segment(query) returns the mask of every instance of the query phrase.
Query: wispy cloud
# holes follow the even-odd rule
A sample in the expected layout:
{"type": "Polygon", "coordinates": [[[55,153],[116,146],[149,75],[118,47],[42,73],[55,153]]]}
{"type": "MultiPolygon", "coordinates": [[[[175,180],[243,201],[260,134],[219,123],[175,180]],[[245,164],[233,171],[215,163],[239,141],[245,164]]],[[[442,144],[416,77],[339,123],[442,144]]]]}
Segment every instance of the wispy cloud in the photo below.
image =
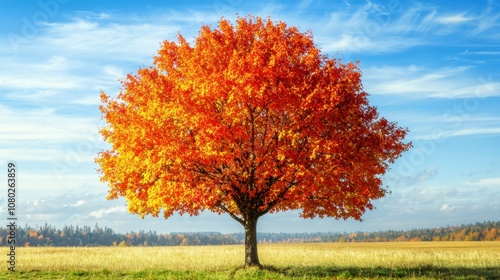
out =
{"type": "Polygon", "coordinates": [[[31,109],[21,108],[15,109],[0,105],[0,113],[2,116],[2,121],[0,124],[0,136],[5,144],[21,141],[34,142],[38,143],[42,141],[48,144],[67,143],[87,139],[93,139],[94,142],[96,137],[99,121],[80,116],[58,114],[55,109],[51,108],[47,109],[31,109]]]}
{"type": "Polygon", "coordinates": [[[59,55],[55,55],[41,61],[26,61],[30,58],[24,58],[21,56],[15,59],[13,58],[3,63],[3,67],[0,71],[0,80],[2,88],[19,89],[47,89],[62,90],[75,88],[79,87],[79,82],[83,79],[68,79],[70,75],[69,75],[68,71],[76,66],[74,65],[79,63],[74,61],[70,62],[67,58],[59,55]],[[73,66],[69,66],[71,62],[73,66]]]}
{"type": "Polygon", "coordinates": [[[315,31],[315,37],[323,50],[328,53],[340,52],[365,53],[374,53],[399,52],[415,46],[426,44],[426,39],[420,35],[428,32],[429,27],[421,16],[422,13],[427,13],[432,12],[420,5],[413,6],[403,11],[394,10],[389,7],[368,2],[366,5],[357,7],[356,11],[350,12],[343,11],[331,13],[328,19],[310,19],[313,26],[316,26],[315,31]],[[400,40],[403,35],[405,40],[400,40]]]}
{"type": "Polygon", "coordinates": [[[331,53],[339,52],[362,53],[388,53],[401,52],[413,47],[435,45],[450,45],[447,35],[459,34],[463,36],[472,36],[482,35],[500,25],[499,16],[487,8],[482,12],[473,14],[467,11],[455,13],[450,13],[440,10],[438,6],[424,4],[416,2],[403,7],[403,4],[376,4],[369,1],[365,4],[348,10],[335,11],[331,13],[328,19],[322,18],[309,19],[310,23],[314,28],[315,37],[324,51],[331,53]]]}
{"type": "Polygon", "coordinates": [[[457,14],[441,16],[436,18],[436,21],[439,23],[449,25],[453,25],[460,24],[471,21],[474,19],[472,17],[468,17],[463,13],[460,14],[457,14]]]}
{"type": "Polygon", "coordinates": [[[439,210],[443,212],[450,212],[457,208],[456,204],[455,206],[450,206],[446,203],[444,204],[443,204],[439,210]]]}
{"type": "Polygon", "coordinates": [[[384,177],[384,182],[391,186],[393,185],[401,187],[402,186],[412,186],[420,184],[430,180],[438,175],[438,171],[436,167],[428,167],[413,174],[403,175],[395,173],[390,173],[384,177]]]}
{"type": "Polygon", "coordinates": [[[71,204],[67,204],[61,205],[64,207],[79,207],[85,204],[87,202],[84,200],[79,200],[76,202],[71,204]]]}
{"type": "Polygon", "coordinates": [[[473,31],[474,34],[480,34],[491,30],[495,30],[493,36],[491,33],[490,36],[494,39],[500,38],[500,33],[499,29],[500,25],[500,13],[490,5],[477,17],[477,22],[475,22],[476,27],[473,31]]]}
{"type": "Polygon", "coordinates": [[[463,52],[462,53],[462,54],[467,55],[488,55],[495,56],[500,55],[500,51],[471,51],[467,50],[463,52]]]}
{"type": "Polygon", "coordinates": [[[88,16],[87,18],[75,17],[69,22],[63,22],[47,23],[42,26],[41,35],[31,39],[28,44],[20,45],[20,53],[31,51],[35,51],[40,54],[44,55],[48,53],[57,53],[64,56],[71,54],[73,58],[78,58],[84,60],[98,57],[110,61],[118,59],[121,61],[124,59],[141,63],[148,57],[150,57],[159,46],[162,41],[169,38],[175,38],[177,32],[183,28],[179,25],[173,25],[171,21],[165,20],[156,22],[151,20],[139,22],[134,22],[133,20],[108,22],[96,16],[88,16]]]}
{"type": "Polygon", "coordinates": [[[104,209],[104,208],[94,211],[93,211],[88,215],[91,217],[98,218],[98,219],[108,214],[122,213],[126,213],[127,211],[127,207],[125,206],[117,206],[109,208],[104,209]]]}
{"type": "Polygon", "coordinates": [[[364,73],[366,90],[371,94],[380,95],[403,95],[409,98],[458,98],[500,96],[500,82],[488,81],[477,77],[477,79],[471,78],[471,66],[444,67],[431,69],[413,65],[408,66],[373,66],[365,69],[364,73]]]}
{"type": "Polygon", "coordinates": [[[453,137],[465,136],[486,135],[496,134],[500,134],[500,127],[494,127],[490,128],[468,128],[453,130],[449,130],[447,131],[443,130],[438,133],[422,135],[416,136],[415,139],[424,140],[440,140],[453,137]]]}
{"type": "Polygon", "coordinates": [[[498,178],[484,178],[472,181],[468,183],[468,185],[475,186],[491,186],[500,187],[500,177],[498,178]]]}

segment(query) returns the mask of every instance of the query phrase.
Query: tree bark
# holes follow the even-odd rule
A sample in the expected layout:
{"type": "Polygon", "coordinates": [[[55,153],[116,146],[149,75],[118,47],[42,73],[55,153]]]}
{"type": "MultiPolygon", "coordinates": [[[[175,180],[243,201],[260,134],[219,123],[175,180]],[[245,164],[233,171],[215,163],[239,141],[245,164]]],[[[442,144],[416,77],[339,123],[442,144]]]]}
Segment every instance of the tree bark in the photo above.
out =
{"type": "Polygon", "coordinates": [[[257,247],[257,224],[258,218],[251,217],[246,219],[244,224],[245,232],[245,266],[256,266],[260,267],[261,266],[259,261],[257,247]]]}

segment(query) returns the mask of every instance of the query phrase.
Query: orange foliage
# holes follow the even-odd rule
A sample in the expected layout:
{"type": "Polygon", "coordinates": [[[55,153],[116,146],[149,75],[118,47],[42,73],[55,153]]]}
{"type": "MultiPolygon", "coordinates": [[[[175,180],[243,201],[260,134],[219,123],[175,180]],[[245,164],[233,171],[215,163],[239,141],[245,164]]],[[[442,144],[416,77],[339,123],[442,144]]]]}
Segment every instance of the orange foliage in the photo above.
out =
{"type": "Polygon", "coordinates": [[[123,81],[123,89],[115,99],[101,92],[101,110],[108,125],[100,132],[112,146],[110,150],[101,152],[96,160],[100,166],[101,180],[110,186],[108,199],[126,197],[130,213],[168,217],[174,213],[195,215],[204,210],[228,214],[241,223],[271,212],[300,209],[303,218],[324,217],[361,219],[362,214],[373,207],[371,201],[383,197],[386,192],[382,185],[381,177],[392,162],[412,145],[403,141],[407,131],[379,116],[376,108],[369,105],[366,93],[362,90],[361,75],[357,65],[326,58],[314,44],[312,35],[281,23],[250,16],[238,19],[234,25],[222,18],[216,30],[204,25],[194,43],[190,45],[180,34],[177,42],[165,41],[154,61],[154,66],[140,69],[123,81]]]}
{"type": "Polygon", "coordinates": [[[498,237],[498,230],[496,228],[492,228],[488,231],[486,231],[485,238],[485,240],[489,241],[493,241],[497,240],[498,241],[500,237],[499,235],[498,237]]]}

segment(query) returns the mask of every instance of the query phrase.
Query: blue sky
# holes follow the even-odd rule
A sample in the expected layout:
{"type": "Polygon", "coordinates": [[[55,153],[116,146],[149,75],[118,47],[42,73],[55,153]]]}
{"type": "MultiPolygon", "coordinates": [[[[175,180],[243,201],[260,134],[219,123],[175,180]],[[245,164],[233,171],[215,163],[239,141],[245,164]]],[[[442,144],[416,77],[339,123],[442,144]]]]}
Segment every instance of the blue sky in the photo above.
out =
{"type": "MultiPolygon", "coordinates": [[[[99,150],[108,148],[96,131],[103,125],[98,107],[100,89],[113,96],[119,92],[120,79],[142,67],[150,65],[163,40],[174,40],[179,32],[191,42],[202,25],[208,24],[214,27],[222,16],[230,20],[250,14],[283,21],[304,31],[311,30],[316,43],[326,55],[348,61],[360,61],[364,88],[370,95],[371,104],[377,106],[381,115],[411,130],[408,137],[415,147],[401,157],[383,179],[392,194],[375,202],[376,209],[365,214],[363,222],[326,219],[302,220],[295,211],[261,217],[258,230],[264,232],[367,231],[435,227],[500,219],[500,209],[500,2],[496,1],[331,1],[260,1],[246,2],[239,0],[194,1],[97,1],[51,0],[30,1],[2,0],[0,6],[0,165],[5,167],[0,177],[5,183],[7,162],[14,159],[19,165],[18,219],[20,224],[41,225],[47,223],[59,226],[66,224],[107,226],[121,232],[153,229],[160,232],[199,231],[242,232],[240,225],[227,216],[204,213],[197,217],[175,216],[167,220],[148,218],[143,220],[126,212],[125,200],[106,201],[107,186],[99,182],[94,159],[99,150]]],[[[0,193],[1,215],[6,216],[6,191],[0,193]]]]}

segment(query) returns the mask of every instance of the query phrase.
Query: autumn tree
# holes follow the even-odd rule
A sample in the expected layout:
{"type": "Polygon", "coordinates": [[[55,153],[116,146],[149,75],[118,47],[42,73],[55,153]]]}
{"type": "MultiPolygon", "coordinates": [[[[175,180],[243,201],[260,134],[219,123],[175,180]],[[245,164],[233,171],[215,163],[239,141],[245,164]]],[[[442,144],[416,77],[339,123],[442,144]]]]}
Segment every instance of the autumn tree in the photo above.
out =
{"type": "Polygon", "coordinates": [[[179,34],[177,41],[165,41],[154,60],[153,67],[142,68],[122,81],[123,88],[115,99],[102,92],[100,109],[107,124],[100,132],[111,146],[110,150],[100,152],[96,160],[100,167],[101,180],[109,185],[108,199],[126,197],[129,211],[143,217],[147,215],[168,217],[175,213],[196,215],[205,210],[228,214],[243,226],[245,231],[245,262],[247,266],[260,265],[257,252],[257,221],[264,214],[299,209],[303,218],[323,217],[360,219],[365,210],[374,208],[371,202],[387,194],[381,180],[389,165],[411,146],[403,142],[407,130],[379,116],[375,107],[369,105],[366,92],[362,89],[361,74],[357,64],[343,62],[320,53],[310,32],[302,33],[295,27],[288,27],[285,23],[249,16],[237,19],[234,25],[226,19],[220,19],[217,29],[204,25],[192,44],[179,34]]]}

